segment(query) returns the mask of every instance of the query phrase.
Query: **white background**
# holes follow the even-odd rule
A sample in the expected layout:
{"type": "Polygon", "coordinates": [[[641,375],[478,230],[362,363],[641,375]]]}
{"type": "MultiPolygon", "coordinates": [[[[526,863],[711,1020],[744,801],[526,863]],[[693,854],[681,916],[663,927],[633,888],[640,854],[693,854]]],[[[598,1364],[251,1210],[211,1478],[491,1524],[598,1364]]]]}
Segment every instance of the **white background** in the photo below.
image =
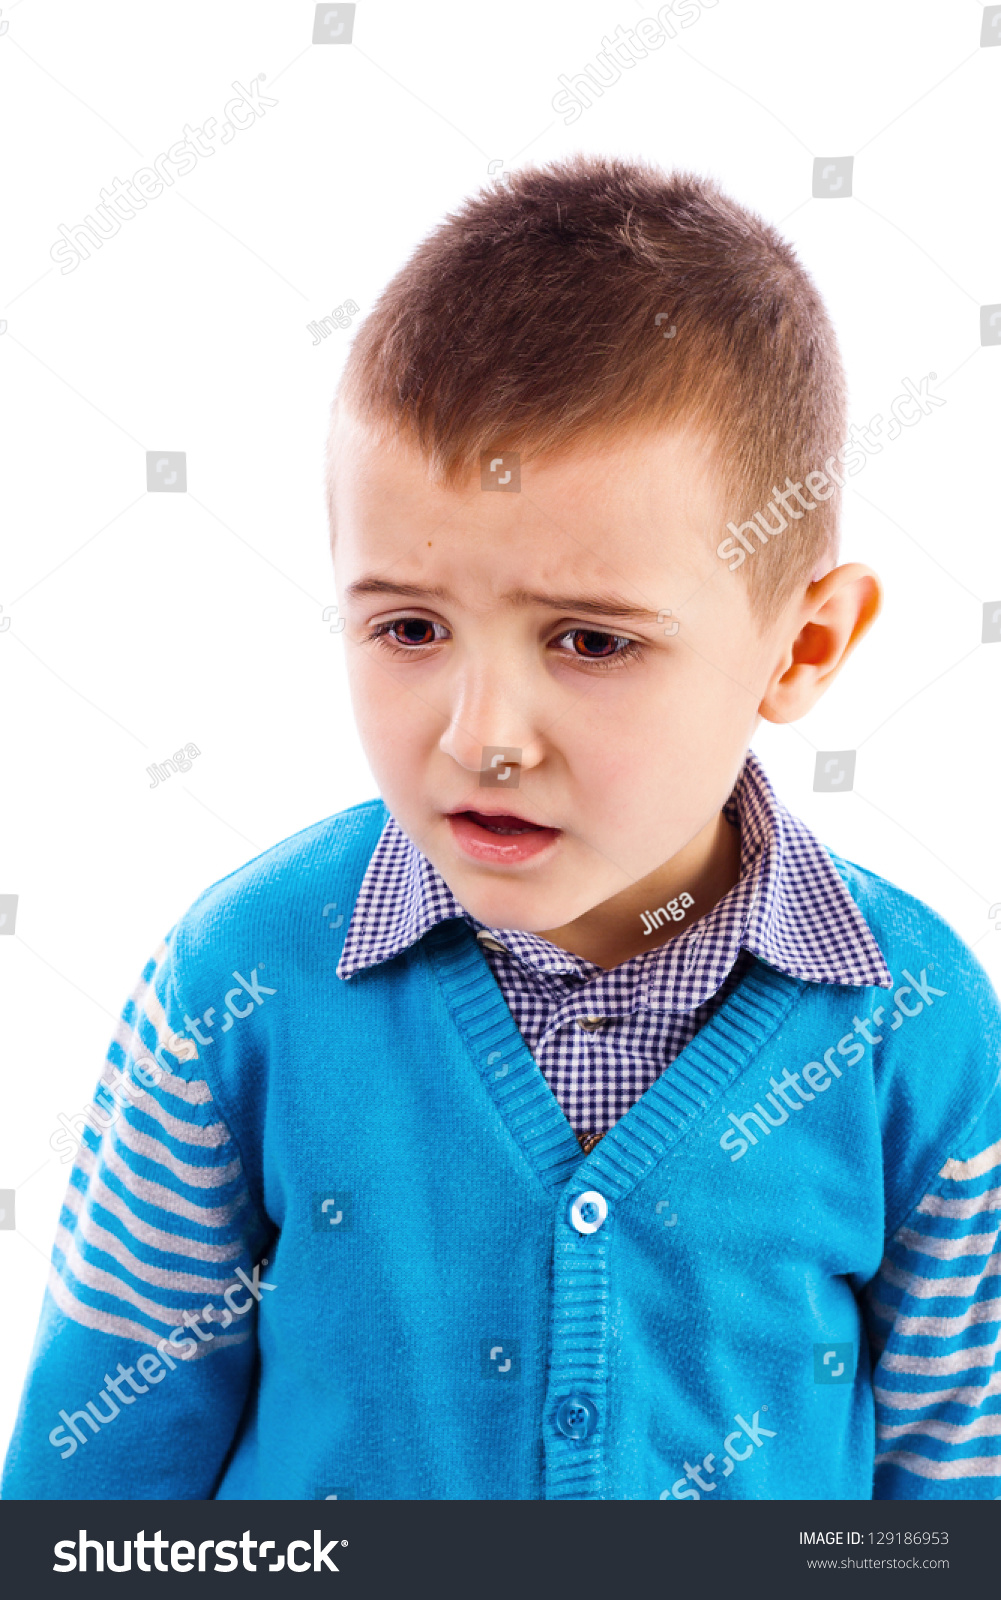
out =
{"type": "Polygon", "coordinates": [[[903,382],[935,371],[946,404],[907,430],[849,482],[843,556],[872,563],[887,581],[887,606],[876,631],[810,718],[792,728],[763,727],[755,743],[783,800],[838,851],[914,892],[944,915],[1001,980],[999,817],[999,645],[980,644],[983,602],[1001,599],[997,482],[1001,347],[980,347],[979,305],[1001,302],[996,123],[1001,96],[1001,48],[980,48],[982,7],[970,1],[721,2],[628,72],[570,127],[552,107],[558,78],[592,62],[605,35],[656,11],[644,3],[482,6],[361,0],[350,46],[312,45],[313,4],[249,0],[153,5],[14,0],[0,44],[5,247],[0,272],[4,544],[0,572],[2,747],[0,892],[20,895],[15,937],[0,937],[0,1189],[16,1189],[17,1231],[0,1231],[0,1449],[13,1425],[68,1169],[49,1148],[57,1112],[74,1113],[91,1097],[116,1018],[150,952],[198,892],[280,838],[375,793],[348,711],[341,641],[321,616],[334,599],[321,486],[328,409],[352,331],[315,343],[305,325],[352,297],[364,313],[419,239],[500,161],[509,169],[579,150],[648,158],[716,176],[735,197],[781,225],[822,288],[843,343],[855,421],[887,411],[903,382]],[[258,76],[279,104],[165,191],[69,275],[50,259],[58,228],[93,212],[101,188],[151,162],[258,76]],[[186,451],[188,494],[146,494],[145,451],[186,451]],[[813,157],[855,155],[852,198],[811,199],[813,157]],[[815,752],[858,749],[854,792],[814,794],[815,752]],[[150,789],[146,768],[191,741],[202,750],[191,771],[150,789]]]}

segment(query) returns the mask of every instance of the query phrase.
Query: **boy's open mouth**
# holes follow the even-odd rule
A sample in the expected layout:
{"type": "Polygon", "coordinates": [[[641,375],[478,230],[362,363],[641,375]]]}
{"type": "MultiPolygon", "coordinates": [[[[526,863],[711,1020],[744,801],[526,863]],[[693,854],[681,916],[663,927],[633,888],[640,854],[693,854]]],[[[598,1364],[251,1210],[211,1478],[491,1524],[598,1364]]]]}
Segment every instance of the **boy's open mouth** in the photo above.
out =
{"type": "Polygon", "coordinates": [[[481,861],[512,862],[527,859],[540,853],[559,837],[561,830],[533,823],[524,818],[511,813],[475,811],[471,809],[447,814],[454,842],[465,854],[481,861]]]}
{"type": "Polygon", "coordinates": [[[457,814],[470,818],[479,826],[487,828],[490,832],[506,835],[517,834],[538,830],[540,825],[534,824],[512,814],[502,813],[493,814],[468,810],[457,814]]]}

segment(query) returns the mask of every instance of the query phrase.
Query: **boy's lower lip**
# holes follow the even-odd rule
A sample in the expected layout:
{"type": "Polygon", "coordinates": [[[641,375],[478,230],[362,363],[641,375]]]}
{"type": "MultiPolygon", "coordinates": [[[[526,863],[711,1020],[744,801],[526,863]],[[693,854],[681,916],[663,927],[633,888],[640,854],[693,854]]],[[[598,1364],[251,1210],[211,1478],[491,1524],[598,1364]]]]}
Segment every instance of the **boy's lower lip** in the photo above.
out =
{"type": "Polygon", "coordinates": [[[511,864],[533,858],[549,847],[559,838],[561,830],[529,824],[514,816],[493,815],[489,818],[492,828],[485,825],[488,820],[485,815],[471,810],[447,815],[453,839],[462,853],[477,861],[499,864],[511,864]],[[509,832],[495,831],[506,827],[525,831],[509,832]]]}

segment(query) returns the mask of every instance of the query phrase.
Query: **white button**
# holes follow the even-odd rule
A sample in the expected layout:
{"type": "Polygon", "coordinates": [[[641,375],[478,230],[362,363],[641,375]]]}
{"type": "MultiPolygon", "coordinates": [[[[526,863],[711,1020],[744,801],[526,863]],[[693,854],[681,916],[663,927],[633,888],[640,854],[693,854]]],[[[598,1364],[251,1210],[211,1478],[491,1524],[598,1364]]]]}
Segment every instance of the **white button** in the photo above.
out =
{"type": "Polygon", "coordinates": [[[486,930],[482,930],[476,933],[477,940],[485,947],[497,952],[507,953],[507,947],[486,930]]]}
{"type": "Polygon", "coordinates": [[[571,1209],[571,1223],[580,1234],[591,1234],[598,1230],[607,1216],[608,1206],[604,1197],[599,1191],[592,1190],[584,1192],[575,1200],[571,1209]]]}

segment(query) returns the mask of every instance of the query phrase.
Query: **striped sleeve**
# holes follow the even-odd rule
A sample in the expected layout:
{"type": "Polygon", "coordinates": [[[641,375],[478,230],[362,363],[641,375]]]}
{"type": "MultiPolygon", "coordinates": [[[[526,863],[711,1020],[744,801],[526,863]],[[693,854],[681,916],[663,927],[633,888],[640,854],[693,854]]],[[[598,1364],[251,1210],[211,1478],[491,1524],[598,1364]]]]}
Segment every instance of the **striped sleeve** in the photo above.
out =
{"type": "Polygon", "coordinates": [[[208,1498],[245,1404],[256,1351],[254,1297],[245,1289],[257,1281],[271,1230],[253,1204],[236,1146],[201,1068],[198,1045],[183,1025],[169,936],[152,957],[122,1012],[92,1104],[70,1123],[80,1140],[60,1217],[40,1327],[4,1479],[5,1498],[208,1498]],[[125,1380],[108,1381],[119,1361],[131,1373],[145,1352],[161,1373],[144,1390],[125,1380]]]}
{"type": "Polygon", "coordinates": [[[875,1365],[873,1376],[877,1431],[874,1499],[1001,1499],[1001,1091],[996,1090],[963,1148],[945,1162],[933,1184],[889,1242],[879,1271],[865,1291],[864,1309],[875,1365]]]}

